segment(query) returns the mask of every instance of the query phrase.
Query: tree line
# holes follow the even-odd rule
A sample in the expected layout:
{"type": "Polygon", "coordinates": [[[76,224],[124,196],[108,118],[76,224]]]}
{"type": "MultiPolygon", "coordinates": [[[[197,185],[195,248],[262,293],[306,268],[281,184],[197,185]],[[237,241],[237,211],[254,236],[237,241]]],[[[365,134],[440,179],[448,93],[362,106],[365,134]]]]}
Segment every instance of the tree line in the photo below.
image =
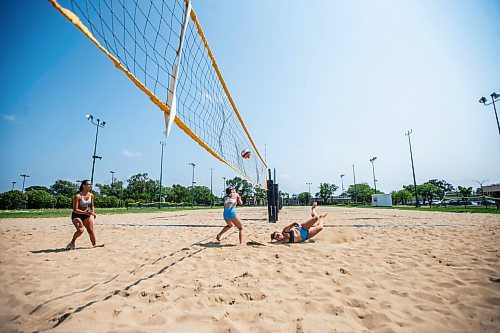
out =
{"type": "MultiPolygon", "coordinates": [[[[472,187],[454,186],[445,180],[432,179],[417,186],[418,201],[422,204],[430,204],[432,200],[437,199],[442,200],[448,194],[458,195],[462,197],[469,197],[473,195],[482,195],[480,187],[474,191],[472,187]]],[[[365,204],[371,203],[372,194],[384,194],[384,192],[378,190],[376,191],[366,183],[360,183],[355,185],[351,185],[339,196],[343,197],[349,197],[351,202],[355,202],[365,204]]],[[[391,191],[392,199],[394,205],[403,204],[407,204],[412,201],[416,201],[414,185],[404,185],[402,189],[391,191]]],[[[325,204],[331,202],[335,193],[339,188],[337,185],[328,183],[320,183],[319,191],[314,194],[314,198],[325,204]]],[[[282,191],[281,195],[283,199],[295,199],[299,204],[308,205],[313,198],[311,193],[307,192],[303,192],[290,195],[282,191]]]]}
{"type": "MultiPolygon", "coordinates": [[[[117,179],[111,184],[95,184],[93,191],[96,207],[112,208],[123,207],[136,202],[144,203],[163,202],[179,205],[205,205],[220,204],[222,196],[213,195],[210,189],[204,186],[185,187],[179,184],[175,184],[161,188],[161,195],[159,180],[150,179],[147,173],[140,173],[130,177],[126,182],[117,179]]],[[[30,209],[53,208],[71,208],[74,195],[78,192],[80,184],[65,180],[57,180],[50,187],[40,186],[31,186],[26,188],[24,193],[17,190],[12,190],[0,194],[0,209],[16,209],[22,207],[30,209]]],[[[235,188],[245,202],[248,197],[255,196],[260,199],[264,199],[266,194],[264,189],[256,187],[251,183],[239,177],[235,177],[226,181],[227,185],[235,188]]]]}
{"type": "MultiPolygon", "coordinates": [[[[134,202],[151,203],[160,201],[180,205],[204,205],[221,204],[221,196],[213,195],[208,187],[204,186],[185,187],[179,184],[161,188],[161,196],[159,180],[149,179],[148,173],[140,173],[130,177],[127,181],[116,180],[111,184],[95,184],[94,193],[96,207],[124,207],[134,202]]],[[[31,209],[50,208],[71,208],[73,197],[78,191],[79,184],[65,180],[56,180],[54,184],[49,187],[41,186],[33,186],[26,188],[25,193],[17,190],[8,191],[0,194],[0,209],[13,209],[24,207],[31,209]]],[[[475,191],[470,187],[454,186],[444,180],[433,179],[417,186],[418,198],[419,202],[423,204],[430,203],[434,199],[443,199],[445,195],[451,193],[466,197],[473,195],[482,195],[480,188],[475,191]]],[[[251,196],[262,201],[266,199],[266,191],[239,177],[235,177],[226,181],[227,186],[233,186],[241,196],[244,202],[251,196]]],[[[382,194],[382,192],[370,187],[366,182],[350,186],[340,196],[350,197],[352,202],[370,204],[372,194],[382,194]]],[[[391,192],[393,204],[407,204],[415,199],[414,185],[407,185],[402,188],[391,192]]],[[[319,191],[314,194],[314,198],[324,204],[331,202],[339,186],[328,183],[320,183],[319,191]]],[[[279,193],[283,199],[294,199],[300,204],[308,205],[313,198],[311,193],[305,192],[290,195],[285,192],[279,193]]]]}

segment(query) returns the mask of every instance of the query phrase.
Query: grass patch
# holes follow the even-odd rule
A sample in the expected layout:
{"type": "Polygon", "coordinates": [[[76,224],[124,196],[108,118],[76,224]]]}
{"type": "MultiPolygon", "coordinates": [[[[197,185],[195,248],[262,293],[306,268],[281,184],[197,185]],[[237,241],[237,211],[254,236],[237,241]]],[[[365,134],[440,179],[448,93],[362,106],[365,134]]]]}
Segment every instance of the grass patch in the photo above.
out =
{"type": "MultiPolygon", "coordinates": [[[[71,216],[72,209],[26,209],[24,210],[6,210],[0,211],[0,219],[5,218],[31,218],[68,217],[71,216]]],[[[194,210],[217,209],[221,209],[221,207],[196,206],[194,207],[184,207],[154,208],[132,208],[128,209],[124,208],[96,208],[96,215],[102,215],[126,214],[133,213],[153,213],[164,212],[187,211],[194,210]]]]}

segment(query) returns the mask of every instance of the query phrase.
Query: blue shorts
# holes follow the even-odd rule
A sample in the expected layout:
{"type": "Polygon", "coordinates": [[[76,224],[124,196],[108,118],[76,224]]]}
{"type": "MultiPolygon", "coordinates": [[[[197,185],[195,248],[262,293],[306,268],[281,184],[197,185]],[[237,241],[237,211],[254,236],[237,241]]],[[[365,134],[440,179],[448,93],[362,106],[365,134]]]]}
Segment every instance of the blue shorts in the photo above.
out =
{"type": "Polygon", "coordinates": [[[305,228],[301,228],[298,230],[301,235],[302,241],[302,242],[307,240],[308,238],[308,234],[309,234],[308,230],[304,229],[305,228]]]}
{"type": "Polygon", "coordinates": [[[226,206],[228,207],[224,207],[223,217],[225,221],[228,221],[233,219],[237,216],[235,207],[233,206],[226,206]]]}

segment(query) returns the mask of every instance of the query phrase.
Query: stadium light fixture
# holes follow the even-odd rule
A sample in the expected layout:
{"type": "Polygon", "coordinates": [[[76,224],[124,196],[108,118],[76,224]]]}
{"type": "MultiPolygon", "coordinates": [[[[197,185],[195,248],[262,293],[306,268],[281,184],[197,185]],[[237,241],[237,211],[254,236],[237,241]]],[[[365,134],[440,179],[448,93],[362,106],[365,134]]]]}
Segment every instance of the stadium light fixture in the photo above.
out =
{"type": "Polygon", "coordinates": [[[492,100],[491,102],[487,103],[487,99],[484,96],[480,98],[479,102],[485,105],[486,106],[493,104],[494,111],[496,119],[498,132],[500,136],[500,125],[496,108],[495,101],[500,98],[500,95],[495,92],[493,92],[490,96],[492,100]]]}
{"type": "Polygon", "coordinates": [[[417,189],[415,173],[414,166],[413,158],[412,153],[411,141],[410,136],[412,132],[412,130],[410,130],[404,134],[407,136],[409,141],[409,145],[410,153],[412,168],[413,177],[414,185],[414,190],[416,203],[416,207],[419,207],[418,193],[417,189]]]}
{"type": "Polygon", "coordinates": [[[377,158],[378,157],[374,157],[369,160],[372,164],[373,177],[374,181],[374,187],[375,193],[377,192],[376,183],[377,181],[375,175],[374,166],[374,162],[377,158]]]}
{"type": "Polygon", "coordinates": [[[344,191],[343,178],[345,175],[346,174],[342,174],[340,175],[341,181],[342,195],[342,196],[344,195],[344,191]]]}
{"type": "Polygon", "coordinates": [[[93,159],[91,175],[91,181],[92,185],[94,182],[95,159],[102,159],[102,157],[96,155],[97,142],[98,138],[99,128],[104,128],[107,122],[103,121],[102,121],[98,118],[97,117],[97,122],[94,121],[94,118],[92,114],[87,114],[89,115],[85,115],[85,118],[91,122],[92,124],[96,126],[96,132],[94,148],[94,152],[92,158],[93,159]]]}
{"type": "Polygon", "coordinates": [[[192,166],[192,184],[191,188],[192,196],[192,206],[194,206],[194,185],[195,183],[194,179],[195,173],[195,168],[196,164],[192,162],[191,162],[188,164],[192,166]]]}
{"type": "Polygon", "coordinates": [[[26,178],[31,176],[27,174],[22,174],[19,176],[23,177],[23,180],[22,193],[24,193],[25,183],[26,178]]]}

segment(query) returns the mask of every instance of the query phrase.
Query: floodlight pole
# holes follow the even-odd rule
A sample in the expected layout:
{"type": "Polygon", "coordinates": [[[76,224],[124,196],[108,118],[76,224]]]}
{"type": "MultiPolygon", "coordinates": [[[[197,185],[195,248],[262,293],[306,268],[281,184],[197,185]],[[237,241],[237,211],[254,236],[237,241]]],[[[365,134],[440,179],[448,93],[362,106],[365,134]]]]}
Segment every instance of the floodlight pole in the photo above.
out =
{"type": "Polygon", "coordinates": [[[110,169],[110,172],[112,176],[111,187],[114,183],[114,175],[115,171],[111,171],[110,169]]]}
{"type": "Polygon", "coordinates": [[[16,181],[12,181],[12,192],[14,189],[14,187],[16,183],[16,181]]]}
{"type": "Polygon", "coordinates": [[[214,168],[210,168],[210,183],[211,199],[211,207],[215,206],[214,205],[213,198],[213,171],[215,170],[214,168]]]}
{"type": "Polygon", "coordinates": [[[489,180],[477,181],[479,180],[472,180],[475,182],[479,184],[481,188],[481,193],[484,198],[483,183],[489,180]]]}
{"type": "Polygon", "coordinates": [[[223,182],[223,188],[222,192],[223,190],[223,196],[221,197],[224,197],[225,193],[226,185],[227,185],[226,181],[226,177],[222,176],[223,182]]]}
{"type": "Polygon", "coordinates": [[[84,117],[92,123],[92,124],[96,126],[96,132],[94,150],[93,157],[92,155],[93,160],[91,176],[91,182],[93,185],[94,180],[95,160],[98,159],[102,159],[102,157],[96,155],[96,152],[98,137],[99,128],[104,128],[107,122],[103,121],[101,121],[98,117],[97,122],[94,122],[94,118],[93,115],[89,114],[84,117]]]}
{"type": "Polygon", "coordinates": [[[342,174],[340,175],[341,181],[342,195],[343,197],[344,191],[343,178],[345,175],[346,174],[342,174]]]}
{"type": "Polygon", "coordinates": [[[312,197],[310,188],[312,184],[312,182],[306,182],[306,185],[308,185],[308,191],[310,198],[309,198],[311,201],[312,197]]]}
{"type": "Polygon", "coordinates": [[[412,168],[413,178],[414,184],[414,188],[416,203],[416,207],[419,207],[418,193],[417,190],[416,179],[415,175],[413,158],[412,153],[411,140],[410,136],[412,132],[412,130],[409,131],[404,134],[408,137],[410,153],[412,168]]]}
{"type": "Polygon", "coordinates": [[[196,164],[192,162],[191,162],[188,164],[192,166],[192,184],[191,188],[192,196],[192,206],[194,206],[194,185],[195,183],[194,179],[195,173],[195,168],[196,164]]]}
{"type": "Polygon", "coordinates": [[[498,131],[500,136],[500,124],[498,118],[495,102],[499,97],[500,99],[500,95],[494,92],[493,93],[489,95],[491,96],[492,100],[490,103],[486,103],[487,101],[488,100],[484,97],[483,97],[478,101],[486,106],[493,104],[495,114],[497,125],[498,131]]]}
{"type": "Polygon", "coordinates": [[[160,141],[161,149],[161,156],[160,169],[160,173],[159,190],[159,209],[161,206],[162,186],[162,174],[163,156],[164,146],[166,146],[166,142],[160,141]]]}
{"type": "Polygon", "coordinates": [[[377,191],[376,184],[377,180],[376,180],[374,168],[374,162],[377,158],[378,157],[374,157],[369,160],[372,164],[373,177],[374,181],[374,185],[375,195],[377,191]]]}
{"type": "Polygon", "coordinates": [[[355,164],[352,164],[353,175],[354,187],[354,194],[355,204],[357,201],[357,190],[356,186],[355,171],[355,164]]]}
{"type": "Polygon", "coordinates": [[[24,193],[25,184],[25,180],[27,177],[31,177],[27,174],[22,174],[19,176],[23,177],[23,180],[22,193],[24,193]]]}

